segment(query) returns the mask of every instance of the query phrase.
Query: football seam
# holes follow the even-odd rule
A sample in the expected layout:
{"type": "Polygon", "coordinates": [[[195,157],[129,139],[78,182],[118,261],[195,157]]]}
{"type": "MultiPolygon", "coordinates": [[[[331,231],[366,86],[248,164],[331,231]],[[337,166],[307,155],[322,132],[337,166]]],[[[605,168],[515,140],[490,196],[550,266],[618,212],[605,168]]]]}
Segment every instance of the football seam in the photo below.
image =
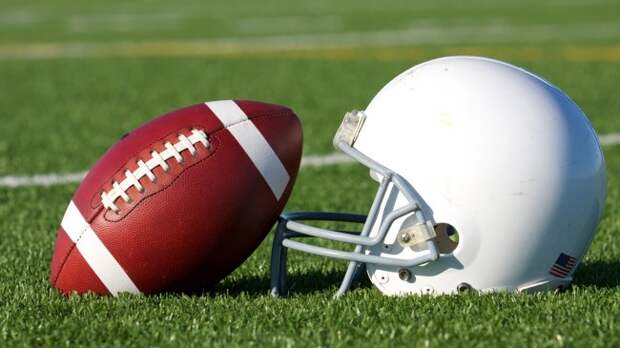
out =
{"type": "MultiPolygon", "coordinates": [[[[264,114],[259,114],[251,118],[245,120],[241,120],[230,125],[219,128],[211,133],[214,137],[219,132],[241,123],[248,121],[252,121],[255,119],[269,117],[279,117],[291,115],[295,115],[296,114],[289,109],[284,110],[276,113],[264,114]]],[[[83,230],[82,232],[63,259],[55,278],[52,282],[52,286],[56,287],[56,283],[62,272],[70,255],[72,254],[77,245],[86,230],[83,230]]],[[[153,196],[168,189],[184,172],[207,159],[217,155],[216,150],[212,154],[188,167],[173,179],[168,186],[147,197],[153,196]]],[[[126,218],[128,214],[127,214],[119,220],[113,221],[108,220],[105,216],[107,210],[103,209],[103,217],[107,222],[119,222],[126,218]]],[[[89,225],[102,212],[100,211],[93,214],[91,218],[87,221],[89,225]]],[[[132,210],[139,206],[144,200],[143,198],[132,210]]],[[[166,137],[157,140],[160,141],[166,137]]],[[[157,142],[155,140],[151,145],[157,142]]],[[[114,173],[118,173],[119,169],[114,173]]],[[[119,168],[125,167],[123,165],[119,168]]],[[[66,234],[67,232],[62,229],[66,234]]]]}
{"type": "MultiPolygon", "coordinates": [[[[217,128],[207,135],[208,136],[214,135],[219,132],[244,122],[253,120],[254,119],[269,117],[277,117],[286,116],[294,113],[291,109],[286,109],[275,113],[266,113],[268,112],[258,113],[254,117],[244,120],[240,120],[227,126],[222,125],[221,127],[217,128]]],[[[151,149],[153,145],[162,141],[176,132],[171,132],[152,142],[142,150],[139,151],[131,157],[122,165],[115,169],[114,174],[104,181],[108,182],[114,179],[127,165],[129,161],[138,157],[141,152],[148,148],[151,149]]],[[[90,200],[90,205],[93,210],[103,205],[98,199],[98,192],[101,191],[105,184],[101,184],[93,195],[90,200]],[[94,201],[96,204],[92,205],[94,201]]],[[[185,127],[178,130],[188,129],[192,127],[201,128],[200,126],[188,126],[190,127],[185,127]]],[[[93,214],[89,222],[96,217],[97,213],[93,214]]]]}
{"type": "MultiPolygon", "coordinates": [[[[127,169],[127,164],[132,161],[137,162],[137,160],[145,160],[139,157],[139,154],[147,149],[150,151],[155,151],[153,147],[155,144],[163,142],[165,139],[174,134],[179,134],[180,131],[189,129],[194,128],[202,128],[198,126],[188,126],[190,127],[181,128],[174,132],[171,132],[155,140],[142,150],[141,150],[126,161],[124,165],[120,166],[115,170],[113,175],[104,182],[112,182],[117,175],[122,172],[123,169],[127,169]]],[[[100,197],[98,196],[98,192],[103,191],[105,184],[101,184],[98,188],[90,200],[90,205],[92,209],[97,209],[103,206],[100,197]]],[[[98,212],[92,215],[95,216],[99,213],[98,212]]]]}
{"type": "Polygon", "coordinates": [[[119,222],[125,219],[132,211],[140,206],[147,198],[152,197],[159,194],[159,193],[164,192],[174,184],[186,171],[208,159],[212,158],[218,154],[217,147],[218,149],[218,133],[224,130],[228,130],[228,129],[244,122],[252,121],[252,120],[257,118],[272,117],[279,117],[287,115],[283,113],[277,113],[279,114],[274,114],[262,116],[258,116],[251,119],[243,120],[236,122],[225,127],[219,128],[218,130],[211,132],[210,136],[214,137],[215,143],[215,150],[207,156],[199,161],[189,166],[184,167],[184,169],[173,178],[167,186],[148,195],[143,198],[137,203],[125,214],[117,220],[112,220],[107,218],[106,215],[109,209],[104,209],[94,214],[93,213],[93,217],[89,223],[93,221],[99,214],[103,214],[104,221],[115,223],[113,222],[119,222]]]}
{"type": "MultiPolygon", "coordinates": [[[[66,262],[71,254],[77,246],[77,244],[85,234],[86,229],[83,229],[80,234],[78,238],[76,240],[71,246],[69,250],[63,258],[58,271],[51,283],[52,283],[52,286],[56,286],[56,282],[57,282],[60,275],[65,266],[66,262]]],[[[62,228],[63,232],[67,235],[68,239],[68,233],[62,228]]]]}
{"type": "MultiPolygon", "coordinates": [[[[217,146],[215,148],[216,150],[212,152],[208,156],[193,164],[185,167],[181,172],[174,177],[167,186],[163,188],[148,195],[146,195],[137,203],[125,214],[117,220],[111,220],[106,217],[107,212],[110,210],[104,209],[93,216],[93,220],[98,216],[96,215],[102,214],[105,221],[113,223],[119,222],[125,219],[132,211],[140,206],[146,199],[154,196],[169,189],[184,173],[192,168],[208,159],[215,157],[218,153],[217,146]]],[[[213,135],[217,144],[219,141],[214,133],[213,135]]]]}

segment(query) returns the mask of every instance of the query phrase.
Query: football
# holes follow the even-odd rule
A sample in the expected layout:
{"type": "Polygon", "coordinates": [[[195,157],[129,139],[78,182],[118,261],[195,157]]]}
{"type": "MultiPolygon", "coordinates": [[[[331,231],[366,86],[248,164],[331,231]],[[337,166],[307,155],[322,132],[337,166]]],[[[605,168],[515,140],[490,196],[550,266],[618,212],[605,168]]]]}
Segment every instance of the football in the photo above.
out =
{"type": "Polygon", "coordinates": [[[172,291],[191,291],[211,286],[230,273],[251,255],[271,229],[290,195],[300,164],[302,149],[302,129],[296,114],[288,107],[253,101],[223,100],[194,105],[160,116],[124,136],[99,159],[80,184],[65,213],[58,231],[51,264],[50,283],[64,294],[93,292],[99,294],[140,293],[154,293],[172,291]]]}

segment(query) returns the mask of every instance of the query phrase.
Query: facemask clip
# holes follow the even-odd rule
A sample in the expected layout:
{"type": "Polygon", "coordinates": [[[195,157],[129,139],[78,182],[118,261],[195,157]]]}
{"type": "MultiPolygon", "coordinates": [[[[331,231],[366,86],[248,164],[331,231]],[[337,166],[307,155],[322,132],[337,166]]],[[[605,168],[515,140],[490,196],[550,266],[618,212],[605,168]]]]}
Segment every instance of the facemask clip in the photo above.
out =
{"type": "Polygon", "coordinates": [[[405,219],[398,234],[398,243],[404,247],[411,247],[416,245],[425,243],[430,240],[436,238],[436,233],[432,225],[428,222],[420,221],[416,214],[413,214],[405,219]]]}
{"type": "Polygon", "coordinates": [[[346,113],[337,132],[333,139],[333,143],[336,148],[339,148],[339,143],[343,142],[349,146],[353,146],[364,124],[366,118],[365,114],[361,111],[354,110],[346,113]]]}

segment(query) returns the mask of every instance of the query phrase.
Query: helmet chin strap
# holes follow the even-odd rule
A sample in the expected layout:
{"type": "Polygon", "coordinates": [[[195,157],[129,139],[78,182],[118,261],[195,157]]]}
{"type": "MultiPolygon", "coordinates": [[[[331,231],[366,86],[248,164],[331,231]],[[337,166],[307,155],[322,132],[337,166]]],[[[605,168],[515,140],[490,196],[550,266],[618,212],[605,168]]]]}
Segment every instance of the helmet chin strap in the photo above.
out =
{"type": "MultiPolygon", "coordinates": [[[[343,280],[334,297],[340,297],[350,289],[352,283],[361,272],[366,263],[409,268],[435,260],[440,256],[435,240],[436,236],[432,222],[424,217],[421,208],[404,179],[397,174],[366,156],[353,147],[351,142],[339,137],[340,130],[335,139],[336,147],[377,173],[382,179],[368,216],[353,214],[314,212],[292,213],[283,214],[279,220],[272,248],[271,291],[273,296],[285,295],[287,291],[286,287],[287,273],[286,261],[288,248],[318,255],[350,261],[343,280]],[[406,247],[416,246],[420,253],[411,259],[404,259],[366,254],[365,249],[383,242],[394,221],[407,216],[407,226],[399,232],[398,243],[406,247]],[[394,185],[403,195],[409,203],[404,206],[391,211],[383,216],[376,235],[369,237],[377,221],[380,209],[390,183],[394,185]],[[298,222],[311,220],[352,222],[365,224],[360,234],[323,229],[298,222]],[[316,237],[355,245],[355,249],[351,252],[322,247],[292,240],[299,237],[316,237]]],[[[351,121],[346,115],[341,128],[346,124],[350,128],[355,128],[358,132],[360,126],[351,121]]],[[[351,141],[351,132],[345,131],[351,141]]]]}

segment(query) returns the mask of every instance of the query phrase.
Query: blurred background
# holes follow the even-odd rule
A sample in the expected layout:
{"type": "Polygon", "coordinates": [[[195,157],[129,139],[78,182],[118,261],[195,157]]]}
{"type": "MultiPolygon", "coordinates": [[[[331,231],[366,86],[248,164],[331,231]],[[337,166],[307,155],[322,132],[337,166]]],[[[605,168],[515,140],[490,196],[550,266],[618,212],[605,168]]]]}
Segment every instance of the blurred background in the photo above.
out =
{"type": "Polygon", "coordinates": [[[399,72],[426,59],[453,54],[484,55],[522,65],[558,84],[583,107],[600,133],[620,130],[620,118],[614,116],[620,103],[613,92],[620,77],[620,2],[607,0],[491,1],[337,1],[322,0],[299,2],[278,0],[258,1],[67,1],[1,0],[0,15],[0,175],[83,170],[121,134],[155,116],[188,104],[223,98],[249,98],[285,104],[295,109],[303,120],[306,132],[306,154],[331,152],[330,140],[344,111],[364,107],[379,88],[399,72]]]}

